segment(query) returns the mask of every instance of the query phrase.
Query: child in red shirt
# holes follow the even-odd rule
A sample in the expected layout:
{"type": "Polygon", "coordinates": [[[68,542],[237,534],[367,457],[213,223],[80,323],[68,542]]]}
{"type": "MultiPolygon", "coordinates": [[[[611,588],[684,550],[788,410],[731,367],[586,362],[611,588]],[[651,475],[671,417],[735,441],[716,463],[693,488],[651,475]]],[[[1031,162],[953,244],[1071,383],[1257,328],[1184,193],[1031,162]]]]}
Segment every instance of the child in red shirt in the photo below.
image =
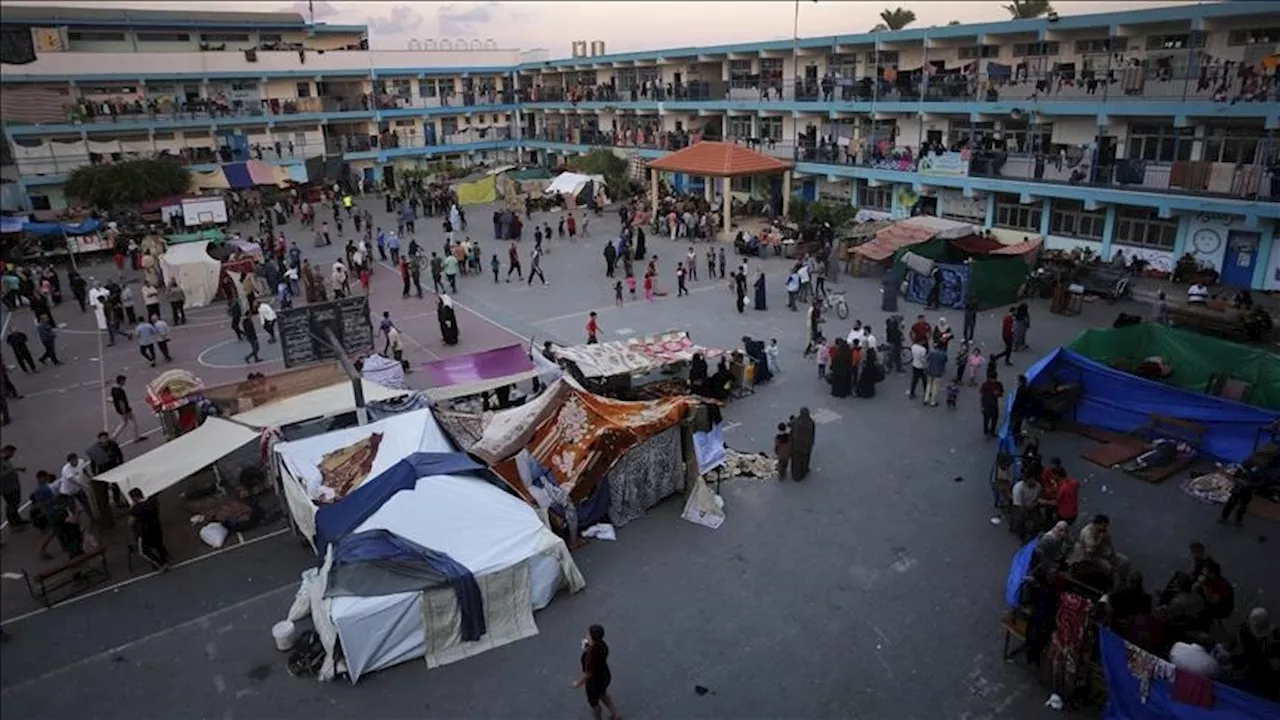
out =
{"type": "Polygon", "coordinates": [[[367,266],[360,270],[360,283],[363,291],[367,296],[370,292],[371,278],[371,274],[367,266]]]}

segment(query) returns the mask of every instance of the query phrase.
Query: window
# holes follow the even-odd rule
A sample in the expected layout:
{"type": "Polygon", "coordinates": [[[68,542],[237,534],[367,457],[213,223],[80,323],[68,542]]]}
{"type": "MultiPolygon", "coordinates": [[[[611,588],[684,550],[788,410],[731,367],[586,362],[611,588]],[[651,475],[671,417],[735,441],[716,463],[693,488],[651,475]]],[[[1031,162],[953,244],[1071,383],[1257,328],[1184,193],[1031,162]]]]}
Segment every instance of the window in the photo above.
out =
{"type": "Polygon", "coordinates": [[[444,136],[452,135],[458,132],[458,120],[454,117],[446,117],[440,119],[441,134],[444,136]]]}
{"type": "Polygon", "coordinates": [[[899,53],[895,51],[882,51],[877,52],[873,51],[866,54],[866,62],[868,66],[875,68],[890,68],[897,69],[899,61],[899,53]]]}
{"type": "Polygon", "coordinates": [[[952,143],[962,143],[976,146],[984,135],[994,132],[994,122],[971,122],[963,124],[959,124],[951,126],[948,133],[952,143]]]}
{"type": "Polygon", "coordinates": [[[1169,125],[1135,124],[1130,126],[1126,152],[1129,159],[1169,163],[1177,161],[1190,161],[1195,128],[1175,128],[1169,125]]]}
{"type": "Polygon", "coordinates": [[[1055,56],[1059,54],[1060,46],[1058,42],[1035,42],[1031,43],[1018,43],[1013,45],[1013,57],[1030,57],[1055,56]]]}
{"type": "Polygon", "coordinates": [[[434,79],[423,79],[419,81],[419,95],[424,98],[432,98],[436,97],[437,93],[436,83],[434,79]]]}
{"type": "Polygon", "coordinates": [[[190,42],[190,33],[152,32],[139,32],[136,39],[140,42],[190,42]]]}
{"type": "Polygon", "coordinates": [[[1052,146],[1052,123],[1042,123],[1028,124],[1025,120],[1019,121],[1008,120],[1004,122],[1001,132],[1008,152],[1016,154],[1032,154],[1041,152],[1052,146]]]}
{"type": "Polygon", "coordinates": [[[828,68],[833,71],[844,77],[852,77],[856,74],[857,56],[853,54],[836,54],[828,56],[828,68]]]}
{"type": "Polygon", "coordinates": [[[782,118],[778,117],[762,117],[758,119],[759,125],[759,137],[762,139],[771,139],[776,142],[782,141],[782,118]]]}
{"type": "Polygon", "coordinates": [[[753,74],[752,69],[752,60],[730,60],[730,83],[743,82],[751,79],[753,74]]]}
{"type": "Polygon", "coordinates": [[[743,176],[741,177],[731,177],[731,191],[736,192],[749,193],[753,191],[752,176],[743,176]]]}
{"type": "Polygon", "coordinates": [[[1003,228],[1036,232],[1040,231],[1043,208],[1043,202],[1039,201],[1029,204],[1021,204],[1017,196],[1002,194],[997,194],[996,199],[996,214],[994,225],[1003,228]]]}
{"type": "Polygon", "coordinates": [[[1258,161],[1258,153],[1264,131],[1260,128],[1230,127],[1210,127],[1206,129],[1202,160],[1210,162],[1254,164],[1258,161]]]}
{"type": "Polygon", "coordinates": [[[52,210],[51,203],[49,196],[39,195],[30,195],[31,206],[33,210],[52,210]]]}
{"type": "Polygon", "coordinates": [[[1102,240],[1106,214],[1104,210],[1091,211],[1085,210],[1083,201],[1056,199],[1051,202],[1050,234],[1066,237],[1096,240],[1102,240]]]}
{"type": "Polygon", "coordinates": [[[1090,54],[1099,54],[1113,52],[1123,52],[1128,50],[1128,39],[1121,37],[1111,37],[1105,38],[1081,40],[1076,41],[1075,46],[1076,53],[1081,55],[1090,54]]]}
{"type": "Polygon", "coordinates": [[[1146,50],[1177,50],[1197,48],[1204,48],[1205,35],[1201,30],[1196,32],[1175,34],[1153,35],[1147,37],[1146,50]]]}
{"type": "Polygon", "coordinates": [[[205,33],[200,36],[202,42],[210,43],[233,42],[249,42],[249,34],[229,33],[205,33]]]}
{"type": "Polygon", "coordinates": [[[1228,44],[1232,46],[1262,44],[1271,44],[1280,42],[1280,26],[1262,29],[1250,29],[1236,30],[1229,33],[1228,44]]]}
{"type": "Polygon", "coordinates": [[[749,138],[753,137],[752,120],[751,116],[732,116],[728,118],[728,136],[731,138],[749,138]]]}
{"type": "Polygon", "coordinates": [[[259,42],[264,43],[270,43],[274,42],[276,43],[283,42],[283,35],[278,33],[259,33],[259,42]]]}
{"type": "Polygon", "coordinates": [[[311,87],[310,82],[298,82],[296,85],[296,93],[298,98],[307,98],[311,97],[311,87]]]}
{"type": "Polygon", "coordinates": [[[1160,249],[1171,250],[1175,245],[1178,226],[1177,219],[1160,219],[1155,209],[1147,208],[1119,207],[1117,214],[1117,221],[1115,231],[1115,241],[1122,244],[1160,249]]]}
{"type": "Polygon", "coordinates": [[[67,34],[70,41],[94,42],[121,42],[125,41],[125,33],[112,31],[72,31],[67,34]]]}
{"type": "Polygon", "coordinates": [[[88,96],[132,95],[137,93],[137,88],[134,86],[125,86],[109,86],[87,87],[82,89],[83,95],[88,96]]]}
{"type": "Polygon", "coordinates": [[[890,210],[892,206],[892,186],[881,186],[873,187],[864,182],[859,182],[857,189],[858,207],[881,210],[890,210]]]}
{"type": "Polygon", "coordinates": [[[772,79],[774,80],[781,79],[783,75],[783,60],[775,58],[771,59],[760,59],[760,74],[762,78],[767,80],[772,79]]]}
{"type": "Polygon", "coordinates": [[[409,98],[412,94],[412,81],[407,79],[397,79],[392,81],[390,90],[390,94],[403,98],[409,98]]]}
{"type": "Polygon", "coordinates": [[[981,58],[997,58],[999,55],[1000,47],[996,45],[982,45],[980,46],[962,46],[958,48],[958,58],[961,60],[969,60],[981,58]]]}

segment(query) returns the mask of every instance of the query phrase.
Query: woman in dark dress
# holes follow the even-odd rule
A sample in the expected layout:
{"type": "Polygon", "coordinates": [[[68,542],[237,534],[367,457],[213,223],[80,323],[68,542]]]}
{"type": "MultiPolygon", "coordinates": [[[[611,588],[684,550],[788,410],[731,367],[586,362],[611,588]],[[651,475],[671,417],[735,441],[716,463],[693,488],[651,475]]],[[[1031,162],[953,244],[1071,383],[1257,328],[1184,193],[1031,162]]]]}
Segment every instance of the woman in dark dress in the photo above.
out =
{"type": "Polygon", "coordinates": [[[767,302],[766,281],[764,273],[760,271],[754,283],[754,301],[755,309],[762,311],[767,310],[767,302]]]}
{"type": "Polygon", "coordinates": [[[870,398],[875,396],[875,385],[882,377],[877,355],[875,349],[867,348],[864,352],[861,368],[862,370],[858,375],[855,393],[858,398],[870,398]]]}
{"type": "Polygon", "coordinates": [[[617,720],[621,717],[608,692],[611,681],[611,673],[608,663],[609,649],[604,640],[604,628],[596,623],[588,627],[588,636],[583,642],[583,651],[581,657],[581,675],[573,682],[574,688],[585,687],[588,702],[595,720],[602,720],[601,703],[609,710],[610,717],[617,720]]]}
{"type": "Polygon", "coordinates": [[[718,400],[724,400],[728,398],[730,393],[730,389],[733,382],[733,373],[729,370],[725,356],[722,355],[718,364],[717,371],[710,378],[708,382],[707,395],[712,398],[718,400]]]}
{"type": "Polygon", "coordinates": [[[438,318],[443,342],[447,345],[456,345],[460,339],[455,310],[451,298],[443,294],[438,297],[437,306],[438,318]]]}
{"type": "Polygon", "coordinates": [[[636,226],[635,232],[634,260],[641,261],[645,259],[646,254],[646,240],[644,232],[642,228],[636,226]]]}
{"type": "Polygon", "coordinates": [[[739,314],[743,313],[745,308],[746,288],[745,276],[740,272],[733,275],[736,300],[736,309],[739,314]]]}
{"type": "Polygon", "coordinates": [[[709,372],[708,366],[704,356],[700,353],[695,353],[691,359],[689,373],[689,382],[691,391],[695,394],[706,394],[706,390],[709,372]]]}
{"type": "Polygon", "coordinates": [[[773,375],[768,366],[768,360],[765,350],[765,345],[763,341],[755,340],[745,335],[742,339],[744,347],[744,353],[753,360],[755,368],[754,373],[754,384],[761,384],[766,383],[772,379],[773,375]]]}
{"type": "Polygon", "coordinates": [[[882,278],[882,311],[889,312],[897,312],[898,308],[898,303],[899,283],[896,279],[893,269],[889,268],[885,272],[882,278]]]}
{"type": "Polygon", "coordinates": [[[843,338],[838,338],[835,343],[835,347],[832,352],[831,363],[828,373],[831,377],[832,395],[841,398],[848,397],[851,393],[854,369],[852,361],[852,353],[851,348],[843,338]]]}

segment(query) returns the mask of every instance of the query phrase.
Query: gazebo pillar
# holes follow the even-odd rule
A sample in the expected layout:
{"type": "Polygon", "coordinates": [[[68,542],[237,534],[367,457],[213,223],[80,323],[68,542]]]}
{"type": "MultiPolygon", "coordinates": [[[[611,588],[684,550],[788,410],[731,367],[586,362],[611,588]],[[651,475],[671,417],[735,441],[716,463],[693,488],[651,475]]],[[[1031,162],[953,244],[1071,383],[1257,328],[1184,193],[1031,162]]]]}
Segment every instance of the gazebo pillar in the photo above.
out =
{"type": "Polygon", "coordinates": [[[783,175],[782,194],[782,209],[781,213],[784,219],[789,216],[789,210],[792,193],[792,171],[789,169],[784,171],[783,175]]]}
{"type": "Polygon", "coordinates": [[[650,191],[650,203],[652,212],[656,213],[658,209],[658,199],[659,191],[658,170],[649,167],[650,191]]]}
{"type": "Polygon", "coordinates": [[[714,184],[716,180],[713,176],[706,176],[704,179],[704,196],[709,205],[714,198],[714,184]]]}
{"type": "Polygon", "coordinates": [[[731,223],[732,192],[731,191],[732,184],[730,177],[725,177],[723,180],[724,185],[723,190],[723,230],[726,236],[730,235],[731,223]]]}

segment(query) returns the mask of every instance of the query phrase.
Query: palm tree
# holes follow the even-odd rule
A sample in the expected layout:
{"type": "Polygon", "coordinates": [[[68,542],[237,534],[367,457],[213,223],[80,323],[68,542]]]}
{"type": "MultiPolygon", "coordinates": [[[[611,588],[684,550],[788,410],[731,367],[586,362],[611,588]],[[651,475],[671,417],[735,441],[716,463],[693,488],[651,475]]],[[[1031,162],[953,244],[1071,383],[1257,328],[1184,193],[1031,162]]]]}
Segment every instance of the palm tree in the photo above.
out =
{"type": "Polygon", "coordinates": [[[883,22],[875,27],[872,31],[899,30],[914,22],[916,17],[913,11],[899,7],[891,10],[885,9],[880,13],[880,17],[883,22]]]}
{"type": "Polygon", "coordinates": [[[1010,13],[1013,19],[1029,19],[1039,17],[1045,15],[1054,11],[1052,6],[1049,0],[1011,0],[1012,4],[1003,6],[1010,13]]]}

